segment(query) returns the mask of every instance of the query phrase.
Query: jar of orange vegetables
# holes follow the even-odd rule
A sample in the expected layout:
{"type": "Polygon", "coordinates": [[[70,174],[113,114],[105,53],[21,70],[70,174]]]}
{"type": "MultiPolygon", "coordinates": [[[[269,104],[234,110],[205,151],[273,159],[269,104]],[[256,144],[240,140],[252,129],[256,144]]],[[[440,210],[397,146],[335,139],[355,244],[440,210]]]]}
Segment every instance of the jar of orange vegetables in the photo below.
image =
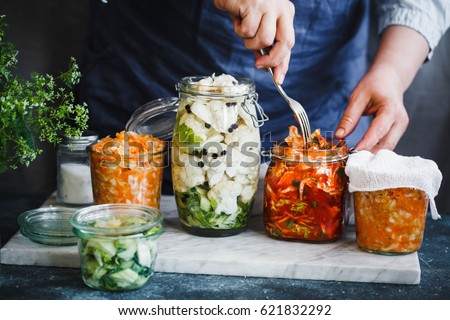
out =
{"type": "Polygon", "coordinates": [[[355,220],[356,236],[356,242],[361,249],[371,252],[390,255],[411,253],[420,249],[423,237],[428,203],[428,197],[424,191],[412,188],[394,188],[367,192],[354,192],[354,199],[355,220]]]}
{"type": "Polygon", "coordinates": [[[422,244],[427,210],[429,205],[431,217],[435,220],[440,218],[434,199],[438,192],[442,179],[442,175],[437,165],[434,161],[415,156],[403,156],[386,149],[382,149],[374,153],[363,150],[350,154],[345,170],[349,178],[348,189],[353,194],[354,204],[356,239],[359,248],[368,252],[389,255],[407,254],[418,251],[422,244]]]}
{"type": "Polygon", "coordinates": [[[277,144],[271,149],[272,159],[265,177],[264,186],[264,224],[266,232],[271,236],[276,238],[314,242],[325,242],[337,240],[341,237],[344,212],[344,203],[347,179],[344,170],[345,163],[348,156],[348,149],[343,141],[336,141],[322,137],[319,129],[312,133],[311,141],[305,145],[295,126],[290,126],[289,135],[283,143],[277,144]]]}
{"type": "Polygon", "coordinates": [[[96,204],[118,203],[139,204],[159,208],[164,162],[164,157],[166,149],[164,142],[150,135],[123,131],[116,134],[116,137],[112,138],[108,136],[88,147],[88,152],[90,156],[92,185],[94,202],[96,204]]]}

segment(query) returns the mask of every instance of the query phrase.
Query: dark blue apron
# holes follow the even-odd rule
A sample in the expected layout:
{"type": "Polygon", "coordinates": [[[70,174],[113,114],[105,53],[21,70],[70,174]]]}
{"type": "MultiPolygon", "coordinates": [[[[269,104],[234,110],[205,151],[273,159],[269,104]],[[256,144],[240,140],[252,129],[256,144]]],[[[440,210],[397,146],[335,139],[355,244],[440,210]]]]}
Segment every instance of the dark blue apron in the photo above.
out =
{"type": "MultiPolygon", "coordinates": [[[[79,99],[88,103],[90,110],[90,127],[102,136],[109,135],[124,129],[126,123],[135,109],[147,102],[157,98],[177,95],[174,85],[182,77],[190,75],[207,75],[224,73],[251,78],[255,81],[260,103],[270,118],[261,129],[263,147],[267,148],[273,139],[285,137],[288,133],[287,126],[296,123],[288,106],[275,89],[268,73],[254,68],[254,53],[244,47],[241,39],[234,33],[233,24],[227,14],[216,9],[212,0],[164,0],[159,1],[131,0],[109,0],[106,5],[99,0],[91,2],[91,15],[88,39],[81,70],[83,75],[78,94],[79,99]]],[[[369,2],[365,0],[293,0],[296,9],[295,22],[296,44],[292,51],[289,69],[283,87],[291,97],[301,102],[307,111],[312,129],[321,128],[322,133],[335,130],[353,89],[367,68],[367,51],[369,16],[369,2]]],[[[369,120],[365,117],[347,142],[352,146],[357,142],[368,127],[369,120]]]]}

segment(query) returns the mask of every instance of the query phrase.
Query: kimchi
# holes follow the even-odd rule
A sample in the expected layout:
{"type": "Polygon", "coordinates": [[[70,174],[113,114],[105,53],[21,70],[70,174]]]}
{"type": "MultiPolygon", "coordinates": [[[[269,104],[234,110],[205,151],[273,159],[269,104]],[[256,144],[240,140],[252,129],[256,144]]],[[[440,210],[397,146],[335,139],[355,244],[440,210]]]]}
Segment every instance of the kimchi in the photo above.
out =
{"type": "Polygon", "coordinates": [[[337,240],[342,234],[342,225],[344,213],[344,197],[347,179],[344,172],[344,167],[348,154],[348,149],[344,142],[322,137],[319,129],[312,133],[310,141],[306,143],[299,134],[295,126],[290,126],[289,135],[283,143],[275,145],[272,149],[272,161],[267,171],[264,183],[264,220],[265,230],[271,237],[319,242],[337,240]]]}

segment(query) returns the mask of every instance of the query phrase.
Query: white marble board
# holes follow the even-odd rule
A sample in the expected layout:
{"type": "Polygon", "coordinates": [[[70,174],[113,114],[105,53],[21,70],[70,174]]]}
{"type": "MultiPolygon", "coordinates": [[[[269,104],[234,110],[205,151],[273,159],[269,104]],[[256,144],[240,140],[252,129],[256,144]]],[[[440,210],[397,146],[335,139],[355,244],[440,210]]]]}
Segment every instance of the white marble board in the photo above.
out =
{"type": "MultiPolygon", "coordinates": [[[[400,256],[384,256],[364,252],[356,246],[353,226],[346,228],[342,239],[334,243],[320,244],[313,244],[278,240],[270,238],[264,232],[262,222],[262,192],[260,189],[248,230],[238,235],[222,238],[209,238],[194,236],[182,231],[180,227],[173,196],[162,196],[161,210],[165,216],[165,232],[160,239],[158,254],[155,268],[156,272],[166,272],[221,275],[323,280],[410,284],[418,284],[420,280],[420,266],[417,253],[400,256]]],[[[34,243],[17,232],[1,250],[0,259],[2,264],[72,267],[79,267],[79,258],[76,246],[60,247],[47,246],[34,243]]]]}

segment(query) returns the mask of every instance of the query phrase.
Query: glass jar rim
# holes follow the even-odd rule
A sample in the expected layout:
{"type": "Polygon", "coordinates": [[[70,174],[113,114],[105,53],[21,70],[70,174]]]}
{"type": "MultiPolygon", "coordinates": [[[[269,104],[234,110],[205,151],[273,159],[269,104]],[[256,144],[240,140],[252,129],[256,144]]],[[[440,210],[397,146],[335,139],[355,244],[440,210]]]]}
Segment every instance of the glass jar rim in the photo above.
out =
{"type": "Polygon", "coordinates": [[[87,236],[102,236],[106,237],[117,236],[130,236],[139,235],[145,232],[145,236],[153,236],[161,234],[163,230],[162,225],[163,216],[159,210],[150,206],[135,204],[101,204],[87,207],[80,209],[73,214],[70,219],[70,223],[74,229],[75,234],[80,237],[87,236]],[[111,218],[115,217],[124,219],[133,218],[141,218],[143,221],[139,224],[135,224],[117,228],[109,227],[100,227],[92,225],[100,219],[111,218]]]}
{"type": "MultiPolygon", "coordinates": [[[[98,143],[98,141],[91,144],[86,147],[86,152],[87,150],[88,154],[94,154],[100,156],[115,156],[112,154],[107,154],[103,152],[96,151],[92,148],[98,143]]],[[[165,155],[167,152],[168,147],[166,144],[163,149],[163,150],[155,152],[150,151],[139,154],[139,157],[143,155],[152,156],[165,155]]],[[[128,154],[130,153],[125,153],[124,155],[118,154],[119,156],[123,156],[125,155],[129,157],[137,157],[133,155],[128,154]]]]}
{"type": "Polygon", "coordinates": [[[59,137],[61,138],[59,145],[58,143],[58,149],[64,150],[75,151],[80,151],[85,152],[86,146],[96,142],[97,141],[99,137],[97,133],[93,131],[87,131],[83,132],[81,136],[77,138],[67,136],[63,136],[59,137]]]}
{"type": "Polygon", "coordinates": [[[83,132],[80,137],[76,138],[75,137],[63,136],[61,138],[61,144],[67,145],[71,144],[84,145],[90,144],[96,141],[99,137],[97,133],[93,131],[88,130],[84,132],[83,132]]]}
{"type": "Polygon", "coordinates": [[[314,163],[326,161],[327,162],[335,162],[344,160],[348,158],[349,154],[349,150],[346,144],[343,140],[331,139],[327,139],[332,143],[333,147],[329,149],[295,148],[291,147],[284,141],[279,143],[275,142],[273,146],[271,147],[270,152],[271,157],[287,161],[298,162],[314,163]]]}
{"type": "Polygon", "coordinates": [[[219,86],[209,85],[198,85],[198,82],[203,79],[208,78],[208,76],[188,76],[182,78],[176,85],[176,90],[182,93],[189,94],[194,94],[200,96],[204,96],[222,98],[227,97],[231,98],[245,96],[256,93],[255,89],[255,85],[252,79],[241,77],[234,77],[237,81],[236,85],[242,86],[246,90],[242,90],[239,92],[223,92],[222,90],[225,88],[232,88],[230,87],[219,86]]]}

